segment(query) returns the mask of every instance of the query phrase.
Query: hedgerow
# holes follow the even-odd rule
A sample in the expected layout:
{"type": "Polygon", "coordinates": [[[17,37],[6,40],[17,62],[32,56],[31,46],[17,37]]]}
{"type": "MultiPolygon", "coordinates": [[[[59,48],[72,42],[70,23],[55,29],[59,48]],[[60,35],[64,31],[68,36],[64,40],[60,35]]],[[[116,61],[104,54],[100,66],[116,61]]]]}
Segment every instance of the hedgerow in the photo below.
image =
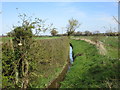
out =
{"type": "MultiPolygon", "coordinates": [[[[25,54],[24,59],[27,59],[28,61],[28,73],[27,77],[28,81],[28,88],[43,88],[48,85],[50,81],[54,79],[61,71],[65,64],[67,63],[69,50],[69,42],[67,37],[61,37],[63,38],[51,39],[46,39],[36,40],[32,40],[32,42],[29,48],[28,53],[25,54]]],[[[3,83],[2,87],[5,88],[15,88],[20,87],[21,89],[22,78],[22,74],[23,74],[22,70],[20,66],[23,63],[19,62],[20,55],[16,52],[20,52],[18,51],[14,51],[13,48],[13,43],[9,42],[5,42],[7,43],[3,43],[2,52],[2,62],[3,68],[2,73],[3,79],[3,83]],[[21,64],[18,64],[19,63],[21,64]]]]}

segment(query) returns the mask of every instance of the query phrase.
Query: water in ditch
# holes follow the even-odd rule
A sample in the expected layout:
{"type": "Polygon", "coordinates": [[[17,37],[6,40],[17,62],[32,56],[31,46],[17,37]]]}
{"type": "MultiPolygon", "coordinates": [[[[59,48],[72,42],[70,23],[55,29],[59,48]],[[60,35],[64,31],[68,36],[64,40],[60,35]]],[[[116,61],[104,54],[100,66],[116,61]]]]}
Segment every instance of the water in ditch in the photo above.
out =
{"type": "Polygon", "coordinates": [[[70,46],[70,53],[69,51],[70,59],[70,63],[73,64],[73,57],[72,46],[70,46]]]}
{"type": "Polygon", "coordinates": [[[72,49],[73,51],[71,44],[70,47],[69,55],[70,61],[70,65],[68,67],[68,72],[70,69],[71,65],[72,65],[74,60],[73,59],[73,53],[72,49]]]}
{"type": "Polygon", "coordinates": [[[71,44],[70,46],[69,55],[69,59],[70,61],[69,62],[65,67],[61,74],[48,86],[46,87],[49,88],[60,88],[61,85],[60,82],[64,81],[66,73],[69,72],[70,68],[73,63],[73,60],[74,62],[72,55],[73,57],[73,53],[72,49],[73,51],[71,44]]]}

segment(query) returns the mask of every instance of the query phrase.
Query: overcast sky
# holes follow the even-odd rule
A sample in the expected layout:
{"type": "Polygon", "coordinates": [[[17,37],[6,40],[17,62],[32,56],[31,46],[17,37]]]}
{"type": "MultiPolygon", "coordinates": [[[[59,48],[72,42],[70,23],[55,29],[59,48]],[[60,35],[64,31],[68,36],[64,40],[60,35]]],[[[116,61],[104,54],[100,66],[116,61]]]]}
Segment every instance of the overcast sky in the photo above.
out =
{"type": "MultiPolygon", "coordinates": [[[[2,24],[0,24],[0,27],[2,27],[2,31],[0,33],[3,34],[7,33],[7,32],[11,31],[12,26],[19,24],[17,23],[20,19],[18,17],[18,13],[25,13],[29,16],[36,17],[43,19],[47,19],[46,24],[53,23],[53,26],[57,29],[60,34],[66,32],[66,30],[65,28],[68,23],[68,20],[71,18],[77,19],[81,24],[80,28],[79,28],[75,31],[83,31],[88,30],[92,32],[98,30],[101,32],[105,32],[110,26],[117,29],[117,24],[114,20],[112,16],[118,17],[118,6],[116,2],[2,2],[2,24]],[[18,8],[18,10],[15,9],[18,8]],[[106,28],[103,27],[105,26],[106,28]]],[[[47,32],[43,34],[49,34],[48,30],[47,32]]]]}

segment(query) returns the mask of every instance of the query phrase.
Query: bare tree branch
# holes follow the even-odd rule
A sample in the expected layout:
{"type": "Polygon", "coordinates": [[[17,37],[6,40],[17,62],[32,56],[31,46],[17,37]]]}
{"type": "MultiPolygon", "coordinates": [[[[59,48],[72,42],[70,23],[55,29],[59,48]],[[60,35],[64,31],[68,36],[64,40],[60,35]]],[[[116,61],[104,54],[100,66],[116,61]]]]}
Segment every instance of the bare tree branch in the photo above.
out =
{"type": "Polygon", "coordinates": [[[119,24],[120,24],[120,22],[116,19],[117,18],[113,16],[114,20],[119,24]]]}

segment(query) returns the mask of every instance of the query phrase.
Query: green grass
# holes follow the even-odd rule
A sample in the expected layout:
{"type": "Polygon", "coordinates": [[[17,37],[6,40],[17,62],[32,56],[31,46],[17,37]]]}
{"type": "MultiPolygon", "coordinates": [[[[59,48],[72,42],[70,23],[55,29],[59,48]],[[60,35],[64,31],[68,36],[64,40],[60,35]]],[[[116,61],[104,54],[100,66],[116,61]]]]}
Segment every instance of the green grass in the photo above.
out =
{"type": "Polygon", "coordinates": [[[52,37],[45,36],[43,37],[33,37],[33,39],[50,39],[59,38],[61,37],[55,36],[50,36],[52,37]]]}
{"type": "MultiPolygon", "coordinates": [[[[28,52],[30,52],[24,56],[28,58],[27,59],[29,62],[29,77],[28,75],[29,81],[29,88],[45,88],[50,82],[51,81],[55,79],[61,72],[63,68],[67,63],[68,62],[69,48],[69,41],[67,37],[61,37],[61,38],[43,39],[35,39],[32,41],[31,39],[31,47],[28,52]]],[[[13,83],[14,81],[9,78],[13,77],[14,79],[14,73],[11,77],[10,73],[11,75],[10,71],[14,70],[10,67],[14,67],[15,55],[14,51],[13,53],[12,50],[12,46],[11,42],[7,41],[9,42],[3,43],[3,50],[2,54],[3,56],[2,61],[4,62],[4,66],[3,67],[5,71],[3,72],[3,83],[4,81],[3,87],[10,87],[14,86],[13,83]],[[10,76],[4,76],[5,72],[6,71],[9,75],[10,76]],[[9,62],[11,63],[8,63],[9,62]]],[[[19,81],[20,83],[20,78],[19,81]]],[[[18,59],[17,57],[16,59],[18,59]]]]}
{"type": "Polygon", "coordinates": [[[33,60],[30,65],[31,66],[35,65],[34,66],[35,69],[31,70],[30,68],[31,73],[30,80],[30,87],[33,88],[43,88],[48,85],[49,82],[57,77],[60,73],[67,62],[68,58],[69,44],[67,37],[65,38],[61,38],[45,39],[40,39],[36,40],[36,42],[32,45],[31,52],[29,52],[30,55],[33,60]],[[36,74],[37,75],[39,76],[32,75],[32,73],[36,74]],[[37,54],[36,52],[37,49],[37,54]]]}
{"type": "Polygon", "coordinates": [[[8,42],[9,40],[15,38],[13,37],[0,37],[0,42],[8,42]]]}
{"type": "Polygon", "coordinates": [[[99,55],[98,51],[95,46],[88,43],[84,41],[78,40],[72,40],[71,42],[73,46],[73,48],[74,56],[79,53],[83,54],[82,55],[75,58],[74,61],[73,66],[71,66],[70,70],[67,74],[64,81],[60,83],[62,83],[61,88],[109,88],[108,84],[112,83],[111,84],[111,87],[118,87],[117,84],[118,86],[117,78],[118,80],[119,73],[118,69],[120,65],[120,61],[118,64],[118,59],[109,58],[105,56],[99,55]]]}
{"type": "MultiPolygon", "coordinates": [[[[119,40],[118,42],[118,36],[99,36],[97,37],[99,41],[101,41],[104,45],[107,51],[107,56],[113,58],[118,58],[118,44],[119,40]]],[[[93,40],[93,38],[96,36],[75,36],[79,38],[84,38],[88,39],[93,40]]]]}
{"type": "Polygon", "coordinates": [[[112,58],[118,58],[118,41],[119,43],[118,38],[117,36],[111,36],[113,37],[110,36],[108,37],[104,37],[100,38],[100,41],[104,43],[104,45],[107,50],[107,56],[111,57],[112,58]]]}
{"type": "MultiPolygon", "coordinates": [[[[103,43],[112,47],[117,48],[118,46],[118,36],[99,36],[97,37],[98,39],[99,41],[103,42],[103,43]]],[[[79,38],[84,38],[92,40],[94,37],[96,37],[96,36],[75,36],[79,38]]]]}
{"type": "MultiPolygon", "coordinates": [[[[53,36],[49,37],[47,36],[44,36],[40,37],[34,37],[32,38],[36,40],[43,39],[50,39],[61,38],[57,36],[53,36]]],[[[14,37],[0,37],[0,42],[7,42],[11,39],[14,39],[14,37]]]]}

